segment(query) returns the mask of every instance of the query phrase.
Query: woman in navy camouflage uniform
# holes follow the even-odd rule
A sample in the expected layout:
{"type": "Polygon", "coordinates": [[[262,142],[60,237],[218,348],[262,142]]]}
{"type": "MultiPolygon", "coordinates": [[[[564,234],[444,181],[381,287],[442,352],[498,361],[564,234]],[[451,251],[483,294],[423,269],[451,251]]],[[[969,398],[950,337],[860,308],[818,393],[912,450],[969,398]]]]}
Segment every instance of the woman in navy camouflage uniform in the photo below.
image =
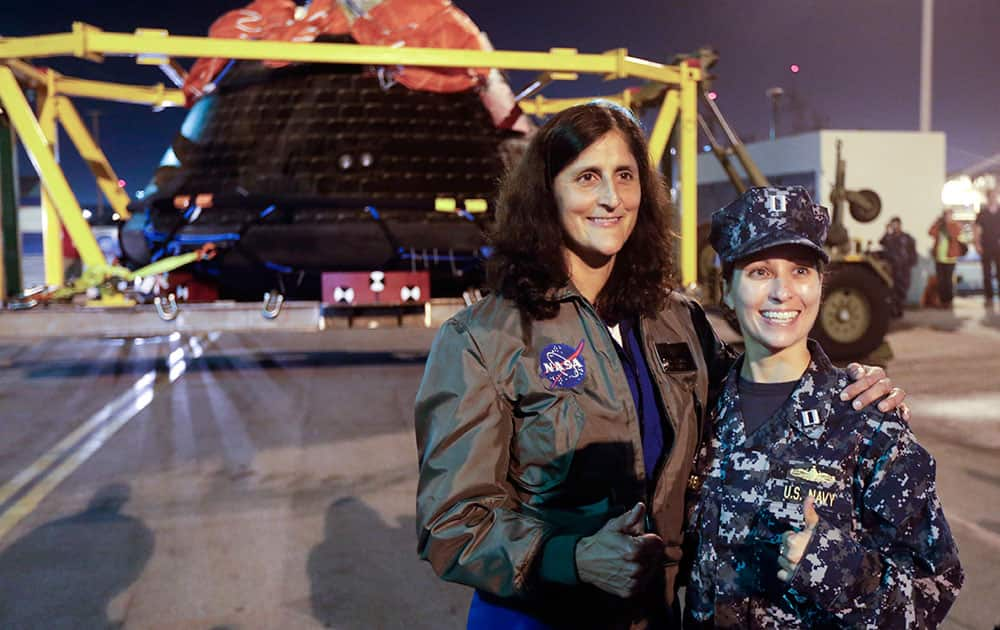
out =
{"type": "Polygon", "coordinates": [[[823,264],[829,260],[822,247],[830,221],[826,209],[813,204],[804,188],[754,188],[713,216],[711,241],[723,262],[726,304],[736,311],[747,348],[731,370],[714,413],[713,427],[700,452],[692,485],[701,489],[687,527],[697,549],[686,597],[686,626],[734,628],[922,628],[938,626],[955,599],[963,580],[957,549],[936,494],[934,459],[919,445],[904,419],[869,407],[858,410],[835,395],[848,381],[845,371],[834,367],[816,342],[806,339],[819,311],[823,264]]]}

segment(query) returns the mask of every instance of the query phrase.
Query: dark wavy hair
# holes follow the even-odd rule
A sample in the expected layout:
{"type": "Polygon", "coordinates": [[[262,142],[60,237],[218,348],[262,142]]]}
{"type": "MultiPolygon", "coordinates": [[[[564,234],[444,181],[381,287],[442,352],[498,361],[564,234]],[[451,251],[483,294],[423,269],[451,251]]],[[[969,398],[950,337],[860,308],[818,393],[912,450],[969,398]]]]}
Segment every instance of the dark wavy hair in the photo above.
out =
{"type": "Polygon", "coordinates": [[[595,305],[600,315],[607,321],[618,321],[625,317],[640,315],[654,316],[665,304],[669,290],[675,287],[670,206],[664,180],[650,160],[647,144],[637,120],[629,110],[607,101],[596,101],[567,109],[553,116],[536,132],[519,163],[507,173],[500,187],[494,225],[489,235],[493,252],[487,263],[487,283],[492,290],[515,302],[525,315],[538,321],[556,316],[559,306],[554,292],[570,283],[569,273],[564,256],[564,235],[553,191],[553,179],[589,146],[609,132],[618,131],[623,135],[638,165],[641,199],[633,232],[616,256],[613,270],[595,305]]]}

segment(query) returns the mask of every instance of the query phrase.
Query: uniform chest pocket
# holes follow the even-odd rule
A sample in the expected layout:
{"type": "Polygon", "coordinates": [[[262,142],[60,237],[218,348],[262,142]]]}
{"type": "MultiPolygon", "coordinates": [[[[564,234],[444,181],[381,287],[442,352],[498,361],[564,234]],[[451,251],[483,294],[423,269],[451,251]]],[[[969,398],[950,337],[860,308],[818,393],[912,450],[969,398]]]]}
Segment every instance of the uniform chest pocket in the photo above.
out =
{"type": "Polygon", "coordinates": [[[582,410],[573,395],[565,395],[551,400],[551,404],[529,415],[515,419],[515,432],[511,449],[511,474],[517,484],[535,493],[547,491],[561,484],[565,479],[572,463],[573,456],[583,430],[585,418],[582,410]]]}
{"type": "Polygon", "coordinates": [[[705,485],[710,486],[718,486],[719,518],[718,538],[725,544],[730,545],[743,543],[749,534],[757,512],[766,501],[766,484],[770,464],[767,453],[759,450],[740,450],[725,455],[718,470],[719,478],[705,485]]]}

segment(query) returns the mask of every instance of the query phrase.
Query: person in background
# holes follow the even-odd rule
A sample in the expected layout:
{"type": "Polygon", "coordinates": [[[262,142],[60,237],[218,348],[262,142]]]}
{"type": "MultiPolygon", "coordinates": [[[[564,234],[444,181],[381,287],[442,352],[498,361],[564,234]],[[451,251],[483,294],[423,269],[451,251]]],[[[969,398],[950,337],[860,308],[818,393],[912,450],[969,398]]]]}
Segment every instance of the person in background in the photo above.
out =
{"type": "MultiPolygon", "coordinates": [[[[447,320],[431,346],[414,411],[419,467],[417,498],[418,553],[444,579],[475,588],[466,627],[477,629],[679,628],[680,613],[676,598],[687,482],[706,413],[734,357],[714,333],[700,305],[675,289],[667,188],[653,163],[635,114],[615,104],[599,101],[572,107],[552,116],[531,140],[521,161],[506,177],[500,191],[487,271],[491,294],[447,320]]],[[[839,393],[860,408],[891,391],[882,371],[866,372],[854,365],[859,380],[839,393]]],[[[879,405],[894,408],[903,398],[897,390],[879,405]]]]}
{"type": "Polygon", "coordinates": [[[974,226],[974,245],[981,259],[985,305],[990,310],[993,306],[993,280],[1000,280],[1000,203],[998,203],[998,193],[997,189],[992,189],[987,193],[987,205],[979,211],[974,226]]]}
{"type": "Polygon", "coordinates": [[[953,219],[952,209],[946,208],[930,228],[929,233],[933,238],[932,254],[935,262],[938,292],[941,308],[951,309],[954,295],[953,276],[957,258],[962,255],[962,247],[958,238],[962,228],[953,219]]]}
{"type": "Polygon", "coordinates": [[[65,226],[60,224],[61,232],[61,239],[64,269],[64,281],[67,283],[79,277],[82,272],[82,261],[79,253],[70,235],[65,226]]]}
{"type": "Polygon", "coordinates": [[[879,242],[891,267],[893,280],[892,297],[893,316],[902,317],[911,282],[911,271],[917,260],[915,241],[912,236],[902,230],[901,219],[897,216],[893,216],[887,224],[885,232],[879,242]]]}
{"type": "Polygon", "coordinates": [[[833,366],[819,345],[807,337],[819,313],[824,265],[830,261],[823,247],[830,221],[826,208],[813,204],[804,188],[754,188],[713,215],[710,240],[723,262],[724,301],[736,312],[746,349],[729,373],[699,454],[693,486],[701,486],[687,527],[696,549],[685,605],[686,628],[934,628],[945,618],[964,580],[956,545],[935,491],[935,461],[919,444],[906,422],[894,412],[854,409],[835,395],[848,382],[846,372],[833,366]]]}

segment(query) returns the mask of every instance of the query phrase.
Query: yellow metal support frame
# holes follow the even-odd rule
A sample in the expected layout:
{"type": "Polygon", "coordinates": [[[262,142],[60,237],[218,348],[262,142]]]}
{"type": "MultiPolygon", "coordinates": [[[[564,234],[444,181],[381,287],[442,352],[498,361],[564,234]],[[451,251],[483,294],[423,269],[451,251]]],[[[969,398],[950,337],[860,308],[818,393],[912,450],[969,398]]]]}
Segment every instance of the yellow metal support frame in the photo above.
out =
{"type": "Polygon", "coordinates": [[[20,80],[36,87],[46,87],[51,80],[60,96],[90,98],[142,105],[150,105],[155,109],[184,106],[185,102],[183,90],[165,87],[161,82],[151,86],[132,85],[75,78],[63,75],[51,69],[42,70],[18,59],[3,60],[0,56],[0,64],[4,64],[11,68],[20,80]]]}
{"type": "Polygon", "coordinates": [[[701,69],[684,66],[680,84],[680,144],[681,174],[681,242],[680,261],[682,286],[687,287],[695,285],[697,280],[697,113],[698,83],[701,77],[701,69]]]}
{"type": "Polygon", "coordinates": [[[95,60],[108,56],[150,56],[190,58],[210,57],[251,60],[276,60],[298,62],[446,67],[463,67],[599,74],[611,78],[633,77],[670,84],[679,83],[681,73],[679,68],[628,56],[626,49],[614,49],[602,54],[580,54],[566,48],[551,52],[487,51],[377,46],[329,43],[257,41],[169,35],[164,31],[139,30],[134,34],[106,32],[93,26],[77,22],[69,34],[0,39],[0,58],[38,58],[58,56],[75,56],[95,60]]]}
{"type": "Polygon", "coordinates": [[[51,248],[58,252],[58,259],[48,260],[49,245],[46,241],[46,277],[51,284],[62,284],[62,265],[60,221],[70,233],[85,265],[100,266],[104,264],[104,259],[66,179],[58,164],[51,139],[56,135],[56,104],[52,97],[45,98],[40,117],[36,119],[11,69],[0,65],[0,102],[6,111],[35,169],[42,176],[46,209],[43,216],[46,240],[54,233],[55,247],[51,248]],[[59,282],[53,282],[49,272],[50,263],[58,264],[59,282]]]}
{"type": "MultiPolygon", "coordinates": [[[[135,271],[107,264],[75,197],[59,165],[53,147],[57,129],[56,120],[60,116],[58,98],[48,94],[41,100],[39,118],[35,118],[11,68],[0,64],[0,104],[6,112],[43,184],[43,230],[45,242],[46,283],[52,286],[64,285],[61,224],[65,227],[80,255],[84,267],[82,277],[74,285],[53,292],[55,298],[67,298],[88,288],[99,286],[112,277],[130,281],[140,277],[167,272],[208,256],[205,251],[193,252],[162,260],[135,271]]],[[[132,305],[118,295],[110,293],[91,303],[102,305],[132,305]]],[[[75,110],[65,110],[61,113],[70,120],[70,125],[82,124],[77,114],[74,122],[75,110]]],[[[78,129],[71,134],[80,135],[78,129]]]]}
{"type": "MultiPolygon", "coordinates": [[[[58,214],[58,206],[65,201],[62,197],[62,191],[58,192],[59,200],[54,199],[53,187],[55,174],[63,175],[58,166],[59,158],[58,133],[56,103],[51,81],[47,89],[40,90],[37,105],[38,128],[45,145],[37,150],[45,155],[45,160],[39,156],[39,163],[48,164],[48,158],[52,159],[51,166],[45,171],[39,171],[41,179],[42,227],[45,277],[47,286],[59,286],[65,283],[65,275],[61,225],[58,214]]],[[[69,195],[75,205],[76,201],[70,190],[69,195]]],[[[67,182],[66,189],[70,189],[67,182]]]]}
{"type": "MultiPolygon", "coordinates": [[[[680,198],[680,264],[682,285],[693,286],[697,276],[697,97],[702,68],[686,65],[671,66],[628,56],[626,49],[614,49],[601,54],[582,54],[573,49],[554,49],[549,52],[489,51],[371,46],[349,44],[258,41],[168,35],[167,31],[137,30],[135,34],[107,32],[78,21],[71,33],[0,39],[0,97],[24,100],[10,67],[31,82],[46,81],[48,96],[37,121],[28,113],[15,122],[19,135],[33,137],[31,151],[40,155],[35,165],[40,173],[59,173],[49,177],[53,205],[70,233],[86,265],[107,268],[77,204],[51,152],[55,141],[54,122],[57,115],[89,163],[96,164],[95,173],[113,206],[125,217],[122,190],[108,190],[106,183],[118,184],[108,163],[90,136],[71,103],[61,94],[148,104],[161,108],[183,104],[183,92],[162,86],[126,86],[64,77],[53,72],[43,73],[19,59],[70,55],[101,62],[105,56],[133,56],[140,63],[173,64],[172,58],[214,57],[247,60],[282,60],[287,62],[483,68],[537,71],[552,74],[597,74],[609,79],[636,78],[665,85],[661,106],[649,142],[653,164],[660,164],[673,127],[679,118],[680,198]],[[48,158],[40,157],[43,147],[48,158]]],[[[592,99],[546,99],[540,95],[520,103],[525,112],[537,115],[549,114],[592,99]]],[[[608,99],[632,107],[632,95],[627,91],[608,99]]],[[[48,275],[49,259],[46,255],[47,280],[55,280],[55,253],[52,257],[53,275],[48,275]]]]}
{"type": "Polygon", "coordinates": [[[132,216],[127,208],[130,198],[118,184],[119,178],[111,166],[103,152],[96,143],[70,100],[64,96],[57,96],[58,119],[97,180],[100,189],[111,206],[123,221],[132,216]]]}

